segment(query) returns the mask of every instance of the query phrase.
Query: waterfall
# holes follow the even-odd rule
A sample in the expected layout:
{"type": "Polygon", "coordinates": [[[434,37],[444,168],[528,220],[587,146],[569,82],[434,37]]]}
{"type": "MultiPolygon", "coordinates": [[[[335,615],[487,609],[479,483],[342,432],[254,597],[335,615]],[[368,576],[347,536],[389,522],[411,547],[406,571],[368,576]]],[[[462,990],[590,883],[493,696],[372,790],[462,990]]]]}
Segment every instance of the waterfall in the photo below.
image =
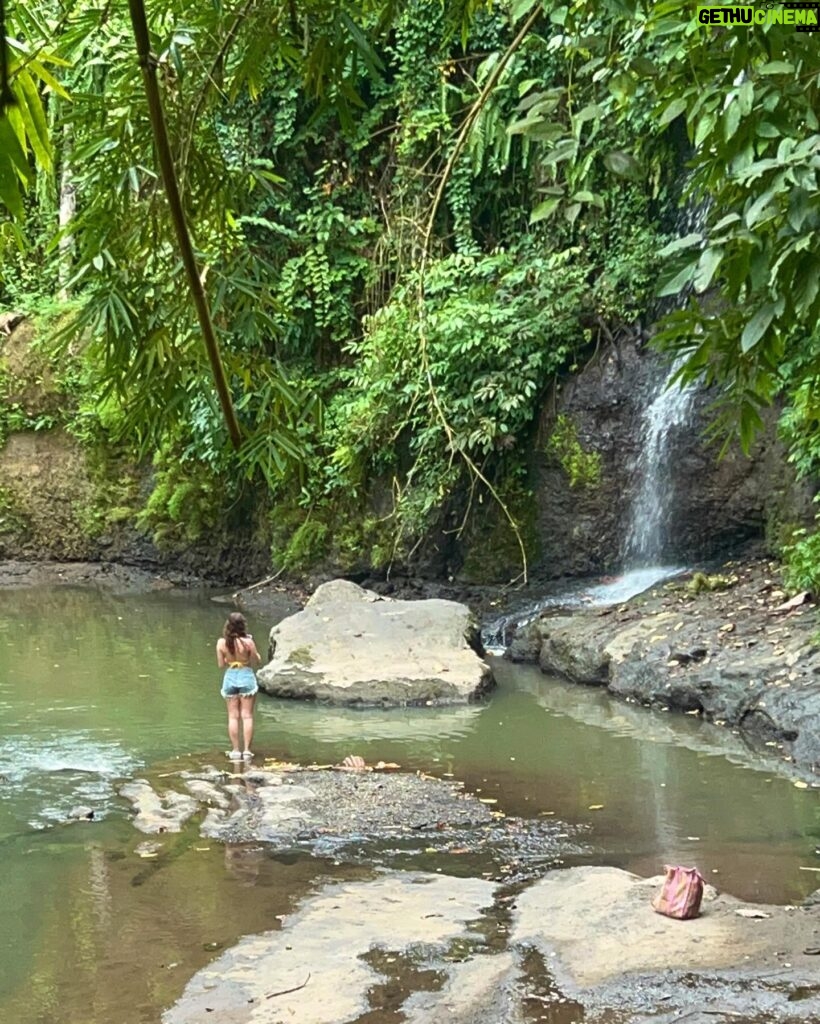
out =
{"type": "Polygon", "coordinates": [[[627,566],[659,564],[668,545],[667,528],[675,499],[670,444],[677,429],[687,424],[691,410],[695,389],[694,385],[681,386],[671,382],[682,364],[679,358],[660,380],[651,393],[642,415],[640,435],[640,449],[636,467],[637,482],[628,525],[624,550],[624,561],[627,566]]]}
{"type": "MultiPolygon", "coordinates": [[[[668,527],[675,500],[674,479],[671,444],[677,431],[688,423],[697,386],[693,383],[682,387],[673,381],[686,357],[678,357],[669,368],[661,368],[652,386],[642,413],[640,428],[640,448],[635,467],[636,484],[623,549],[623,562],[626,567],[660,565],[669,547],[668,527]]],[[[688,203],[681,208],[675,221],[675,233],[679,238],[703,234],[710,203],[706,200],[699,203],[688,203]]],[[[691,284],[684,287],[678,295],[660,304],[656,310],[656,317],[686,305],[692,290],[691,284]]]]}
{"type": "MultiPolygon", "coordinates": [[[[554,593],[543,593],[539,599],[505,613],[484,624],[481,641],[490,653],[502,653],[516,631],[552,608],[556,613],[621,604],[655,585],[684,571],[680,566],[663,563],[671,554],[669,527],[673,517],[675,497],[675,441],[693,414],[697,383],[682,386],[674,380],[685,357],[678,358],[671,366],[656,355],[652,358],[655,369],[643,399],[638,429],[638,455],[632,467],[631,505],[628,511],[621,551],[622,570],[618,575],[597,581],[584,580],[558,583],[554,593]]],[[[678,212],[672,231],[679,238],[703,234],[709,206],[707,201],[686,203],[678,212]]],[[[659,302],[650,313],[650,319],[656,322],[663,314],[685,306],[692,291],[689,285],[677,295],[659,302]]],[[[680,190],[687,192],[685,181],[680,190]]]]}

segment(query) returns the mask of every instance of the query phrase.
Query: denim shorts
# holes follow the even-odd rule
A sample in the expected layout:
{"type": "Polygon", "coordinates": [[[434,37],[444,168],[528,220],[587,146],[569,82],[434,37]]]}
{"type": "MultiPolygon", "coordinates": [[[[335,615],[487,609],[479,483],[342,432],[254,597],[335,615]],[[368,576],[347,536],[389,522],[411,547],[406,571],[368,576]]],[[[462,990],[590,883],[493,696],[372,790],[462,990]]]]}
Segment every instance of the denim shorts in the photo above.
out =
{"type": "Polygon", "coordinates": [[[253,670],[249,666],[240,668],[227,668],[224,674],[221,690],[221,694],[224,698],[237,697],[249,697],[255,695],[259,690],[253,670]]]}

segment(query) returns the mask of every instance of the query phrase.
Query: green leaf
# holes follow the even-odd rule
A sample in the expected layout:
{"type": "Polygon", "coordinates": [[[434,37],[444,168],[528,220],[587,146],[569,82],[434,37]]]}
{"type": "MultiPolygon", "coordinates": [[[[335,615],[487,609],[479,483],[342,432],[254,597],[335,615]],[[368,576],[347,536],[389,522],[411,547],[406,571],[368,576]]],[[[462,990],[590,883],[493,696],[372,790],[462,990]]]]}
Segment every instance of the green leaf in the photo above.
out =
{"type": "Polygon", "coordinates": [[[742,402],[740,412],[739,433],[742,450],[747,456],[751,453],[751,448],[756,435],[763,428],[763,422],[753,402],[747,399],[742,402]]]}
{"type": "Polygon", "coordinates": [[[709,113],[702,116],[698,121],[693,141],[696,147],[700,147],[713,130],[716,122],[716,115],[713,113],[709,113]]]}
{"type": "Polygon", "coordinates": [[[534,6],[541,0],[513,0],[510,11],[511,20],[514,23],[530,13],[534,6]]]}
{"type": "Polygon", "coordinates": [[[799,232],[802,228],[811,211],[808,192],[802,188],[796,188],[791,191],[789,198],[789,208],[787,214],[787,218],[790,225],[795,232],[799,232]]]}
{"type": "Polygon", "coordinates": [[[752,350],[758,343],[769,327],[775,315],[775,303],[769,302],[757,310],[744,328],[741,338],[741,349],[744,354],[752,350]]]}
{"type": "Polygon", "coordinates": [[[637,87],[636,83],[632,76],[622,71],[615,74],[609,83],[609,88],[612,93],[618,100],[622,102],[634,95],[637,87]]]}
{"type": "Polygon", "coordinates": [[[724,139],[728,142],[733,138],[737,130],[741,115],[739,103],[735,100],[731,100],[723,115],[724,121],[724,139]]]}
{"type": "Polygon", "coordinates": [[[697,292],[702,292],[709,288],[716,270],[722,261],[724,254],[724,249],[721,247],[708,247],[701,255],[699,263],[694,278],[694,287],[697,292]]]}
{"type": "Polygon", "coordinates": [[[796,311],[802,316],[810,316],[818,294],[818,288],[820,284],[820,262],[813,258],[809,258],[801,269],[802,271],[795,285],[794,292],[796,311]]]}
{"type": "Polygon", "coordinates": [[[639,163],[632,155],[620,150],[607,152],[604,157],[604,163],[608,170],[620,176],[630,178],[634,180],[640,178],[641,174],[641,168],[639,163]]]}
{"type": "Polygon", "coordinates": [[[524,133],[530,139],[540,142],[554,142],[564,135],[564,127],[556,123],[536,121],[524,133]]]}
{"type": "Polygon", "coordinates": [[[657,294],[659,297],[663,297],[673,295],[678,295],[685,287],[691,283],[699,263],[694,260],[681,270],[672,278],[661,284],[657,294]]]}
{"type": "Polygon", "coordinates": [[[571,139],[564,139],[557,143],[555,147],[543,157],[543,162],[547,164],[558,163],[576,157],[578,150],[578,145],[576,141],[571,139]]]}
{"type": "Polygon", "coordinates": [[[20,220],[24,220],[24,211],[18,178],[11,164],[3,153],[0,157],[0,201],[7,209],[13,218],[20,220]]]}
{"type": "Polygon", "coordinates": [[[731,213],[721,218],[711,229],[713,232],[717,232],[730,225],[741,221],[740,215],[736,213],[731,213]]]}
{"type": "Polygon", "coordinates": [[[745,116],[751,112],[754,101],[754,85],[752,81],[747,78],[740,86],[738,93],[738,104],[742,115],[745,116]]]}
{"type": "Polygon", "coordinates": [[[553,108],[558,104],[558,98],[549,93],[541,91],[528,93],[515,107],[515,111],[519,113],[523,113],[529,110],[537,104],[541,104],[544,101],[552,101],[553,108]]]}
{"type": "Polygon", "coordinates": [[[763,138],[776,138],[781,136],[781,133],[771,122],[763,121],[758,123],[756,130],[757,135],[763,138]]]}
{"type": "Polygon", "coordinates": [[[686,249],[701,245],[703,241],[703,235],[698,232],[688,234],[679,238],[675,239],[660,249],[657,254],[660,257],[665,257],[686,249]]]}
{"type": "Polygon", "coordinates": [[[587,203],[595,206],[603,210],[605,206],[603,197],[598,194],[593,193],[587,190],[580,190],[571,197],[574,202],[581,203],[587,203]]]}
{"type": "Polygon", "coordinates": [[[745,222],[747,227],[751,229],[759,222],[764,219],[769,212],[769,207],[775,198],[775,190],[771,188],[767,190],[750,205],[745,214],[745,222]]]}
{"type": "Polygon", "coordinates": [[[534,224],[546,219],[552,215],[562,200],[557,197],[550,197],[537,204],[530,214],[529,223],[534,224]]]}
{"type": "Polygon", "coordinates": [[[15,82],[15,90],[18,100],[18,108],[22,118],[27,140],[41,168],[48,170],[51,166],[51,148],[49,132],[44,109],[34,81],[27,71],[22,71],[17,76],[15,82]]]}
{"type": "Polygon", "coordinates": [[[658,120],[659,127],[664,127],[673,121],[678,116],[686,111],[688,103],[686,97],[678,97],[670,103],[663,111],[658,120]]]}
{"type": "Polygon", "coordinates": [[[659,74],[659,69],[651,60],[643,56],[635,56],[631,62],[631,67],[640,74],[646,76],[655,76],[659,74]]]}
{"type": "MultiPolygon", "coordinates": [[[[66,100],[71,100],[70,95],[57,79],[47,70],[39,60],[31,58],[25,61],[26,65],[34,74],[46,86],[56,95],[66,100]]],[[[49,62],[63,66],[67,66],[66,62],[54,59],[49,62]]]]}
{"type": "Polygon", "coordinates": [[[790,75],[794,73],[795,69],[794,65],[789,62],[783,61],[773,61],[762,65],[755,70],[761,75],[774,75],[779,74],[790,75]]]}
{"type": "Polygon", "coordinates": [[[593,119],[598,119],[606,112],[600,104],[594,103],[586,106],[574,116],[574,120],[579,123],[593,119]]]}
{"type": "Polygon", "coordinates": [[[526,79],[519,83],[517,89],[519,98],[523,98],[529,91],[529,90],[537,85],[543,84],[541,79],[529,78],[531,79],[526,79]]]}

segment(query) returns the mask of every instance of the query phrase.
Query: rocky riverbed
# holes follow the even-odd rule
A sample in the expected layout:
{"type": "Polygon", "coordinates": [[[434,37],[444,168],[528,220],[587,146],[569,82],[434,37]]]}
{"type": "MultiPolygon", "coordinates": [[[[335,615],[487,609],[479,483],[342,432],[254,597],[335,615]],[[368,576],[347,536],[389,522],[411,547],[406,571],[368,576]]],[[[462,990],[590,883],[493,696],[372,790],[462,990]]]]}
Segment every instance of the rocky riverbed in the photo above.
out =
{"type": "Polygon", "coordinates": [[[259,767],[191,765],[129,783],[121,790],[134,806],[136,827],[150,836],[140,849],[145,858],[161,858],[187,823],[195,822],[201,838],[240,850],[261,846],[282,856],[300,849],[366,869],[364,878],[323,884],[264,932],[245,937],[191,977],[180,998],[163,1015],[164,1024],[194,1024],[205,1019],[273,1024],[294,1019],[304,1024],[383,1023],[399,1013],[412,1024],[524,1024],[528,1021],[675,1024],[679,1021],[799,1024],[820,1018],[820,902],[814,899],[784,907],[745,903],[706,885],[701,917],[683,923],[655,914],[650,904],[663,879],[645,879],[612,867],[563,867],[564,857],[584,858],[587,835],[558,821],[510,819],[454,781],[348,759],[353,765],[309,766],[270,762],[259,767]]]}
{"type": "Polygon", "coordinates": [[[683,923],[654,914],[649,903],[661,879],[642,879],[614,868],[581,867],[554,873],[516,892],[485,879],[416,872],[378,872],[369,880],[327,885],[265,933],[244,938],[191,979],[180,999],[163,1016],[164,1024],[196,1024],[205,1019],[273,1024],[296,1019],[302,1024],[388,1021],[399,1014],[412,1024],[523,1024],[527,1021],[676,1024],[680,1021],[804,1024],[820,1014],[820,973],[816,960],[820,913],[816,907],[752,907],[708,889],[701,918],[683,923]]]}
{"type": "Polygon", "coordinates": [[[123,785],[119,793],[132,804],[134,827],[155,839],[149,842],[151,854],[161,857],[172,836],[194,819],[203,838],[229,844],[264,843],[268,849],[282,853],[303,850],[346,863],[401,867],[421,858],[440,869],[457,858],[465,870],[508,881],[534,877],[547,868],[559,865],[566,856],[581,856],[588,852],[585,829],[553,819],[509,817],[495,808],[495,798],[484,799],[465,790],[459,782],[424,774],[398,771],[396,765],[365,766],[358,757],[347,759],[357,766],[307,766],[269,761],[258,767],[239,765],[228,771],[209,765],[180,769],[151,778],[138,778],[123,785]]]}
{"type": "Polygon", "coordinates": [[[812,776],[820,766],[820,651],[817,610],[809,593],[789,598],[782,585],[777,564],[763,560],[742,563],[728,562],[718,572],[686,574],[620,606],[564,613],[553,609],[517,630],[507,654],[514,661],[537,662],[545,673],[554,673],[581,684],[603,686],[615,697],[671,710],[697,714],[717,724],[738,730],[753,743],[789,760],[804,773],[812,776]]]}

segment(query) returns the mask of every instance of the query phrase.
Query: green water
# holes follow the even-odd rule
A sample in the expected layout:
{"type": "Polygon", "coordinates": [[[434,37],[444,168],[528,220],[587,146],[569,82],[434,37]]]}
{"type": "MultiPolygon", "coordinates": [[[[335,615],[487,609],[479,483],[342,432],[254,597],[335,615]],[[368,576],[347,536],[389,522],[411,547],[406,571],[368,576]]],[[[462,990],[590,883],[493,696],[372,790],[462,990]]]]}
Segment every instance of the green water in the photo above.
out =
{"type": "MultiPolygon", "coordinates": [[[[125,779],[190,763],[223,762],[225,746],[224,712],[213,650],[226,610],[201,595],[114,596],[90,589],[0,590],[0,890],[4,926],[0,933],[0,1020],[25,1024],[154,1024],[196,970],[242,934],[276,927],[276,917],[327,878],[362,871],[309,857],[279,858],[263,848],[226,849],[201,841],[194,831],[164,839],[159,858],[145,858],[116,788],[125,779]],[[64,819],[77,804],[94,807],[98,821],[66,824],[64,819]]],[[[652,713],[608,700],[602,693],[547,679],[535,671],[498,663],[499,688],[488,703],[460,708],[355,712],[260,699],[255,747],[260,756],[327,764],[351,752],[463,780],[509,815],[544,816],[589,826],[587,862],[616,864],[643,874],[656,874],[667,861],[694,863],[719,887],[750,900],[798,901],[820,883],[820,835],[817,790],[797,788],[726,733],[691,718],[652,713]]],[[[263,651],[267,623],[249,621],[263,651]]]]}

